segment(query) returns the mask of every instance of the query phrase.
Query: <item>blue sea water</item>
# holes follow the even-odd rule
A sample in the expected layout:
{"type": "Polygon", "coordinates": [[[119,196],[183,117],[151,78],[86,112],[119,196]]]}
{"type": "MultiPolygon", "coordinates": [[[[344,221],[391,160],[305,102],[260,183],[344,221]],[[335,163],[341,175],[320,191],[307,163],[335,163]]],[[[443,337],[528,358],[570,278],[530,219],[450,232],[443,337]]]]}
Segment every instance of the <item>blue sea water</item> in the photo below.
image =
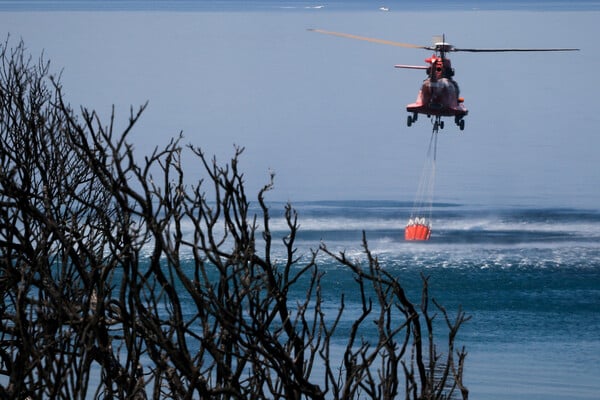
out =
{"type": "Polygon", "coordinates": [[[451,1],[439,0],[384,0],[376,2],[369,0],[254,0],[250,1],[234,0],[75,0],[0,0],[0,11],[30,11],[34,10],[43,11],[138,11],[142,10],[165,11],[263,11],[289,9],[313,9],[339,11],[344,10],[353,10],[357,11],[374,10],[384,7],[390,9],[410,11],[443,10],[600,10],[600,2],[596,0],[580,0],[576,1],[554,0],[539,1],[533,0],[512,0],[490,1],[466,0],[451,1]]]}
{"type": "MultiPolygon", "coordinates": [[[[427,242],[408,242],[403,240],[403,230],[412,205],[400,202],[359,202],[339,201],[303,203],[297,205],[300,223],[299,247],[306,251],[323,241],[330,249],[345,251],[347,255],[362,259],[361,237],[364,229],[370,248],[387,271],[400,278],[412,299],[418,303],[421,289],[420,273],[430,276],[431,295],[455,314],[459,307],[473,317],[461,330],[458,341],[468,349],[466,382],[474,399],[595,399],[600,391],[597,374],[600,364],[600,210],[526,207],[513,206],[505,208],[459,204],[434,204],[432,238],[427,242]]],[[[352,285],[352,275],[322,255],[320,268],[326,272],[323,285],[333,311],[341,293],[352,285]]],[[[346,297],[352,310],[352,296],[346,297]]]]}
{"type": "MultiPolygon", "coordinates": [[[[411,212],[412,203],[388,201],[321,201],[295,203],[300,226],[297,242],[298,254],[307,256],[322,243],[330,250],[343,252],[351,259],[366,263],[362,240],[364,232],[370,249],[385,270],[400,279],[410,299],[420,305],[422,274],[429,277],[430,294],[454,316],[460,308],[472,317],[461,329],[456,341],[468,351],[465,381],[472,399],[597,399],[600,388],[597,374],[600,364],[600,210],[525,206],[495,206],[443,203],[434,203],[432,235],[428,242],[410,242],[403,239],[405,224],[411,212]]],[[[317,260],[319,270],[324,273],[321,284],[326,315],[332,321],[338,311],[341,295],[345,294],[345,311],[334,343],[342,344],[361,308],[360,298],[353,296],[356,289],[353,274],[324,253],[320,253],[317,260]]],[[[285,260],[285,250],[280,241],[287,233],[282,203],[273,203],[270,207],[272,232],[280,244],[274,246],[274,259],[285,260]]],[[[301,302],[305,297],[305,286],[300,282],[292,293],[301,302]]],[[[446,331],[438,327],[439,341],[444,344],[446,331]]],[[[362,331],[366,338],[377,333],[362,331]]],[[[190,301],[190,313],[194,313],[194,304],[190,301]]],[[[336,357],[335,345],[332,355],[336,357]]]]}

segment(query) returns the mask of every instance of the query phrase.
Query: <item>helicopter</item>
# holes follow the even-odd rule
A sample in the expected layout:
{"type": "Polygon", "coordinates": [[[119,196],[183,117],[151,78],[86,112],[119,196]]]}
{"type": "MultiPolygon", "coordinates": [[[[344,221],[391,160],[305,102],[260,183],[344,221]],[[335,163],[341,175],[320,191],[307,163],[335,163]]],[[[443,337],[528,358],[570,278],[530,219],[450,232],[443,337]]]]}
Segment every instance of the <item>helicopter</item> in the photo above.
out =
{"type": "Polygon", "coordinates": [[[381,39],[365,37],[352,34],[328,31],[319,29],[307,29],[313,32],[400,47],[421,49],[433,51],[433,55],[425,59],[426,65],[411,65],[397,64],[394,68],[415,69],[426,70],[427,77],[423,82],[415,102],[407,105],[406,109],[409,113],[407,120],[408,128],[417,121],[419,113],[432,119],[434,133],[445,127],[442,117],[453,117],[455,123],[462,132],[465,127],[464,117],[469,113],[464,104],[464,99],[460,94],[458,83],[453,79],[455,72],[446,53],[453,52],[534,52],[579,51],[575,48],[457,48],[445,41],[445,35],[435,36],[432,46],[424,46],[381,39]]]}

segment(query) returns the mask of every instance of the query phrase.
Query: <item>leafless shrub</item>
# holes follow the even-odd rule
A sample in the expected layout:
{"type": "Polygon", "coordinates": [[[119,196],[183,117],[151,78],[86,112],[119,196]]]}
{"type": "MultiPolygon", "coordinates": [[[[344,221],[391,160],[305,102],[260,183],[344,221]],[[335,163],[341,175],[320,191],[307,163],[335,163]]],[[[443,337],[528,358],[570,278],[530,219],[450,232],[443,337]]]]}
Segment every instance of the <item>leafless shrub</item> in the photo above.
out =
{"type": "Polygon", "coordinates": [[[466,351],[454,349],[457,330],[468,319],[460,309],[454,321],[442,306],[433,302],[448,326],[447,349],[439,353],[434,337],[427,278],[423,276],[423,292],[420,306],[408,299],[398,278],[385,271],[363,237],[364,261],[349,260],[344,253],[332,253],[325,244],[306,255],[297,254],[298,215],[291,205],[285,207],[286,236],[280,241],[273,236],[267,194],[273,184],[273,175],[258,194],[254,210],[246,194],[239,162],[243,149],[238,147],[229,163],[221,165],[194,146],[181,146],[182,136],[138,161],[127,138],[146,106],[132,110],[124,132],[114,133],[114,113],[106,126],[95,112],[83,108],[76,114],[64,100],[59,79],[49,76],[49,63],[29,58],[22,42],[10,50],[7,39],[0,51],[0,296],[0,398],[170,398],[333,399],[374,398],[440,399],[468,395],[462,379],[466,351]],[[336,315],[327,315],[323,308],[322,285],[327,274],[317,263],[317,254],[324,253],[355,276],[354,293],[360,293],[362,315],[352,324],[340,364],[330,351],[346,306],[343,294],[336,315]],[[205,180],[193,184],[185,183],[181,157],[186,150],[194,156],[205,172],[205,180]],[[375,322],[377,337],[364,338],[362,328],[375,322]],[[273,246],[282,246],[284,257],[275,260],[273,246]],[[292,294],[301,281],[305,289],[303,297],[292,294]]]}

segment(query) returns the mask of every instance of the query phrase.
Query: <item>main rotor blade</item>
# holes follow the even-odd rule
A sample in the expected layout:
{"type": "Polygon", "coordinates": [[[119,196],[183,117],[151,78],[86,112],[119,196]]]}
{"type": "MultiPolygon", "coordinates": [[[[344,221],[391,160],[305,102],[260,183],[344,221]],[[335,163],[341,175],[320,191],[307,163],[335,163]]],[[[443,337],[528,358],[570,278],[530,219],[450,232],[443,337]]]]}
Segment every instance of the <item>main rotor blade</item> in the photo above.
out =
{"type": "Polygon", "coordinates": [[[581,49],[575,48],[522,48],[490,49],[468,48],[454,48],[450,51],[459,52],[457,51],[466,52],[543,52],[566,51],[578,51],[581,49]]]}
{"type": "Polygon", "coordinates": [[[359,36],[351,34],[335,32],[318,29],[308,29],[308,31],[316,32],[319,33],[358,40],[359,40],[388,45],[400,47],[411,48],[426,49],[430,49],[429,47],[410,44],[380,39],[359,36]]]}

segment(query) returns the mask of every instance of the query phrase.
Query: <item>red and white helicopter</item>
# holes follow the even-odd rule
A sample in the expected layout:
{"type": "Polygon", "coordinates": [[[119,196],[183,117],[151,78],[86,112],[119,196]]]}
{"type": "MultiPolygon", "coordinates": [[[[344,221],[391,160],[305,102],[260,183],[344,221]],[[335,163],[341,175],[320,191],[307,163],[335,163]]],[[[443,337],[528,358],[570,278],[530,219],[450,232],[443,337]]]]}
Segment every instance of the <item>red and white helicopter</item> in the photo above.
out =
{"type": "Polygon", "coordinates": [[[451,65],[451,60],[445,55],[450,52],[518,52],[561,51],[575,51],[580,50],[575,48],[500,48],[492,49],[470,48],[457,48],[446,42],[444,36],[434,38],[434,44],[430,46],[423,46],[380,39],[359,36],[351,34],[327,31],[319,29],[309,29],[309,31],[330,35],[401,47],[423,49],[433,51],[433,55],[424,61],[428,64],[423,66],[395,64],[395,68],[419,69],[426,70],[427,78],[423,81],[422,86],[414,103],[409,104],[405,107],[410,114],[407,118],[407,124],[409,128],[418,118],[419,113],[433,119],[433,132],[444,128],[442,117],[454,117],[454,121],[461,131],[464,130],[465,124],[464,117],[469,113],[464,104],[464,98],[460,96],[460,92],[458,84],[453,78],[455,72],[451,65]]]}

